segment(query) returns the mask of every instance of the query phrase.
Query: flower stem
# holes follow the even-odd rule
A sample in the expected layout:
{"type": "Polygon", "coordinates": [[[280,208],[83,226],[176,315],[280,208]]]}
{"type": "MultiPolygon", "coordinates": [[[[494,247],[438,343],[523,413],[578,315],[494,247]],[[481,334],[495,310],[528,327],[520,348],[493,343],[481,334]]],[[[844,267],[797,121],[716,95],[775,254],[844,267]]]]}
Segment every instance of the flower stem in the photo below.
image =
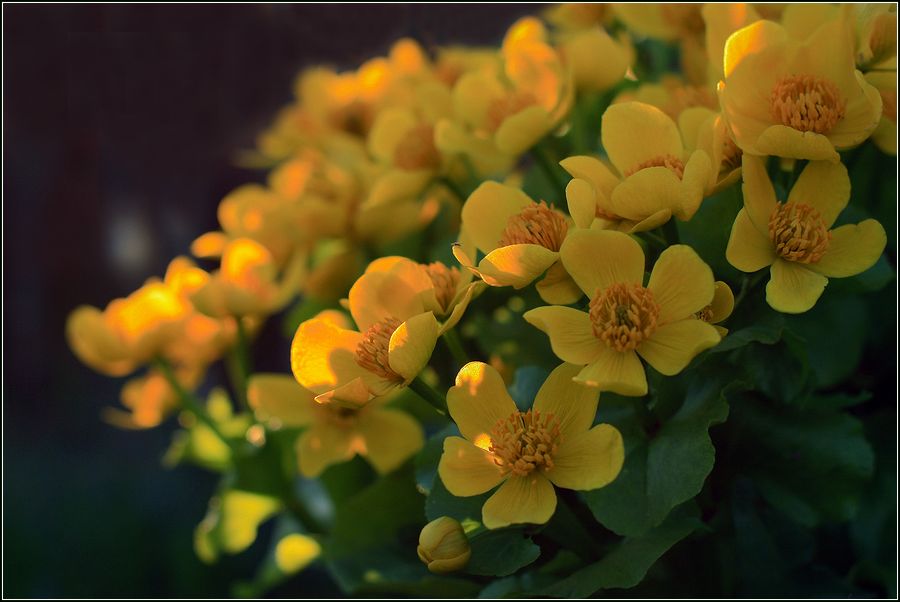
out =
{"type": "Polygon", "coordinates": [[[469,195],[466,194],[459,184],[448,177],[442,177],[438,179],[439,183],[448,189],[463,202],[466,201],[469,195]]]}
{"type": "Polygon", "coordinates": [[[432,406],[438,412],[444,416],[448,413],[446,399],[432,387],[426,383],[418,376],[409,383],[409,388],[432,406]]]}
{"type": "Polygon", "coordinates": [[[537,145],[530,149],[530,154],[534,161],[536,163],[559,196],[558,202],[562,203],[566,200],[565,191],[565,185],[558,170],[559,168],[554,165],[555,162],[551,160],[546,151],[546,150],[537,145]]]}
{"type": "Polygon", "coordinates": [[[443,341],[452,355],[459,368],[461,368],[469,361],[466,353],[464,349],[459,335],[456,330],[451,328],[445,332],[442,336],[443,341]]]}
{"type": "Polygon", "coordinates": [[[248,340],[242,318],[236,316],[237,334],[235,346],[228,352],[227,365],[230,381],[242,408],[250,410],[247,398],[247,382],[251,369],[248,340]]]}
{"type": "Polygon", "coordinates": [[[158,368],[171,387],[181,400],[183,408],[194,416],[198,420],[207,426],[233,453],[236,451],[234,443],[221,432],[218,426],[205,410],[201,402],[190,392],[185,389],[177,379],[169,363],[165,359],[157,357],[153,361],[154,365],[158,368]]]}
{"type": "Polygon", "coordinates": [[[662,232],[668,247],[670,245],[679,244],[680,238],[674,216],[672,217],[662,226],[662,232]]]}

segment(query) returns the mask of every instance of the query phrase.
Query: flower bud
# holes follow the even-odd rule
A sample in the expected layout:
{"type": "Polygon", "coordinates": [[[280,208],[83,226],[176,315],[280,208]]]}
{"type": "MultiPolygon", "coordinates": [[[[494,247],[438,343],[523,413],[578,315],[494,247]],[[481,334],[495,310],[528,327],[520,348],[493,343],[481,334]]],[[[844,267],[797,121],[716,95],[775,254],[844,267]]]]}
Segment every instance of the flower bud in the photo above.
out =
{"type": "Polygon", "coordinates": [[[423,528],[420,534],[417,552],[422,562],[426,564],[429,570],[434,573],[447,573],[462,569],[469,561],[471,554],[469,542],[460,523],[452,518],[445,516],[432,521],[423,528]]]}

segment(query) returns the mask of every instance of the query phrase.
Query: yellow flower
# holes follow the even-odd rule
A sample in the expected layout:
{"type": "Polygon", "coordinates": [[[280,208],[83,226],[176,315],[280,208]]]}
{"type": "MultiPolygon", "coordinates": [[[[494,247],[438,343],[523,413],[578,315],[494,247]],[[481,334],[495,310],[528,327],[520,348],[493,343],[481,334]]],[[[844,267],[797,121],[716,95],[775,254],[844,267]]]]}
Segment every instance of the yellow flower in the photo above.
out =
{"type": "Polygon", "coordinates": [[[857,50],[856,62],[863,70],[892,59],[896,60],[897,46],[897,3],[868,3],[860,5],[854,5],[856,20],[857,50]]]}
{"type": "Polygon", "coordinates": [[[613,39],[606,31],[598,26],[561,35],[558,44],[559,51],[565,64],[571,69],[575,86],[579,90],[597,91],[602,92],[611,88],[622,80],[634,58],[632,49],[621,42],[613,39]]]}
{"type": "Polygon", "coordinates": [[[838,216],[849,201],[851,184],[846,168],[840,163],[810,162],[799,176],[785,202],[779,202],[765,168],[765,159],[743,155],[743,186],[744,206],[735,220],[726,252],[727,260],[740,271],[754,272],[771,265],[771,277],[766,289],[766,298],[771,307],[784,313],[802,313],[812,308],[824,290],[829,278],[853,276],[866,270],[878,260],[886,244],[886,234],[881,224],[872,219],[831,229],[838,216]]]}
{"type": "Polygon", "coordinates": [[[543,524],[550,520],[556,509],[555,487],[578,490],[593,490],[609,484],[618,476],[625,458],[621,434],[612,425],[602,424],[592,427],[599,393],[572,381],[579,368],[563,363],[552,372],[537,393],[532,410],[520,412],[508,394],[501,376],[486,363],[472,362],[462,368],[447,396],[450,415],[459,427],[462,437],[446,437],[438,469],[441,480],[451,494],[462,497],[482,494],[500,485],[485,503],[482,510],[482,523],[491,530],[521,523],[543,524]]]}
{"type": "Polygon", "coordinates": [[[440,574],[453,572],[464,568],[471,556],[471,547],[461,524],[456,520],[447,516],[443,516],[426,524],[420,533],[417,553],[420,559],[432,573],[440,574]]]}
{"type": "Polygon", "coordinates": [[[600,226],[631,232],[649,230],[667,222],[673,214],[681,220],[689,220],[699,208],[711,169],[709,157],[703,150],[686,151],[675,122],[656,107],[637,102],[626,102],[610,106],[603,115],[601,129],[603,145],[612,163],[612,168],[599,159],[586,156],[569,157],[560,163],[575,178],[566,189],[570,211],[578,227],[584,227],[591,212],[602,221],[600,226]]]}
{"type": "Polygon", "coordinates": [[[369,295],[380,298],[390,295],[406,294],[416,298],[415,305],[408,313],[422,313],[430,310],[442,323],[438,334],[442,334],[456,325],[461,318],[472,298],[483,290],[484,283],[472,282],[472,272],[468,270],[461,271],[455,267],[449,267],[440,262],[421,264],[400,256],[381,257],[370,263],[351,291],[351,296],[355,293],[360,296],[358,303],[364,305],[366,301],[363,295],[369,295]]]}
{"type": "Polygon", "coordinates": [[[462,236],[469,236],[477,249],[486,254],[476,267],[466,249],[456,245],[453,252],[461,264],[481,277],[489,286],[512,286],[517,289],[524,288],[546,272],[546,276],[537,286],[538,291],[548,303],[571,303],[579,297],[580,293],[559,262],[559,249],[568,232],[569,224],[565,215],[543,202],[537,204],[519,189],[492,181],[485,181],[471,195],[462,208],[462,236]]]}
{"type": "Polygon", "coordinates": [[[384,407],[379,402],[355,409],[332,404],[317,403],[313,392],[301,387],[290,375],[272,374],[254,374],[248,382],[248,401],[259,419],[275,426],[306,428],[295,442],[299,472],[307,478],[317,477],[329,466],[348,461],[356,455],[362,456],[380,473],[387,473],[397,468],[422,447],[424,440],[422,428],[413,418],[402,412],[384,407]]]}
{"type": "Polygon", "coordinates": [[[678,120],[679,126],[685,145],[689,149],[701,149],[711,158],[712,168],[709,173],[710,177],[703,196],[710,196],[732,185],[740,179],[742,151],[736,144],[722,113],[701,107],[693,107],[682,112],[678,120]]]}
{"type": "Polygon", "coordinates": [[[436,144],[446,153],[467,155],[482,173],[490,173],[529,149],[558,125],[572,106],[573,87],[570,76],[565,70],[557,52],[546,43],[546,32],[542,24],[534,18],[524,18],[513,25],[506,35],[501,52],[502,64],[465,74],[456,83],[453,90],[455,119],[441,121],[436,132],[436,144]]]}
{"type": "Polygon", "coordinates": [[[879,71],[871,71],[865,74],[866,80],[878,90],[882,98],[883,104],[882,116],[877,127],[872,133],[871,138],[875,145],[886,154],[897,156],[897,77],[896,73],[897,59],[896,57],[876,66],[879,71]]]}
{"type": "Polygon", "coordinates": [[[585,366],[575,377],[576,381],[624,395],[639,396],[647,394],[647,380],[638,355],[663,375],[673,375],[683,370],[698,353],[718,343],[721,338],[711,325],[695,318],[697,314],[713,301],[714,283],[710,269],[689,246],[673,245],[661,254],[654,267],[647,285],[643,286],[645,257],[639,244],[626,234],[614,231],[576,230],[567,239],[560,252],[563,264],[590,300],[589,312],[558,306],[536,308],[523,314],[526,321],[548,334],[553,352],[563,361],[585,366]]]}
{"type": "Polygon", "coordinates": [[[372,399],[407,386],[428,363],[439,335],[439,325],[432,312],[423,312],[421,300],[410,287],[402,285],[397,277],[397,288],[379,287],[380,279],[360,279],[349,291],[349,309],[359,331],[351,330],[346,320],[338,321],[332,313],[300,323],[291,345],[291,363],[293,372],[298,382],[315,393],[320,403],[333,403],[352,408],[362,407],[372,399]]]}
{"type": "MultiPolygon", "coordinates": [[[[102,416],[109,424],[126,429],[148,429],[160,425],[178,406],[180,400],[163,375],[155,369],[143,376],[131,379],[125,383],[120,394],[121,403],[129,411],[123,411],[116,408],[104,408],[102,416]]],[[[196,369],[178,370],[176,376],[186,388],[192,389],[197,385],[201,373],[196,369]]]]}
{"type": "MultiPolygon", "coordinates": [[[[760,15],[752,5],[747,3],[718,3],[714,2],[704,4],[701,11],[705,25],[705,42],[707,55],[709,62],[708,68],[709,80],[714,84],[724,78],[723,65],[723,59],[727,39],[735,32],[761,19],[760,15]]],[[[709,108],[719,108],[715,106],[709,108]]]]}
{"type": "Polygon", "coordinates": [[[589,29],[595,26],[607,24],[613,17],[609,4],[599,3],[563,3],[546,8],[543,15],[549,23],[564,31],[575,31],[589,29]]]}
{"type": "Polygon", "coordinates": [[[228,242],[222,254],[220,269],[208,276],[205,282],[191,295],[191,299],[198,310],[211,317],[222,318],[229,316],[264,316],[282,309],[296,294],[306,272],[306,255],[297,251],[280,274],[273,257],[267,248],[251,239],[239,238],[228,242]]]}
{"type": "Polygon", "coordinates": [[[744,152],[754,155],[773,155],[786,158],[839,161],[837,150],[853,147],[866,139],[878,123],[882,110],[881,95],[855,70],[853,43],[845,18],[836,18],[822,25],[805,41],[793,40],[784,27],[769,21],[759,21],[738,31],[727,40],[724,62],[724,81],[718,85],[722,108],[737,144],[744,152]]]}
{"type": "Polygon", "coordinates": [[[624,90],[615,97],[612,104],[616,104],[633,101],[651,105],[661,110],[673,120],[677,121],[682,112],[693,107],[704,107],[709,109],[718,110],[719,104],[714,85],[687,83],[677,76],[666,73],[658,82],[643,82],[636,88],[624,90]]]}
{"type": "Polygon", "coordinates": [[[728,330],[718,324],[728,318],[733,311],[735,302],[733,293],[728,285],[722,281],[716,281],[713,299],[710,304],[705,307],[695,314],[697,318],[707,323],[712,324],[722,338],[727,334],[728,330]]]}

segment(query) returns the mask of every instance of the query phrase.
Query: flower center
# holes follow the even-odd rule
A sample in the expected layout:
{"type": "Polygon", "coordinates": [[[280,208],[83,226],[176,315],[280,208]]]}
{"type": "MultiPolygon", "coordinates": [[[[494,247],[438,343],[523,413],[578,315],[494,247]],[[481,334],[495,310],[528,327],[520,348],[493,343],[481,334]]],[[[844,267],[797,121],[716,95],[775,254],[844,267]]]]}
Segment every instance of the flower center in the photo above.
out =
{"type": "Polygon", "coordinates": [[[558,251],[567,233],[568,226],[563,215],[555,210],[552,205],[548,206],[544,201],[533,203],[509,218],[497,246],[502,247],[517,244],[536,244],[553,251],[558,251]]]}
{"type": "Polygon", "coordinates": [[[338,404],[317,404],[316,408],[325,415],[327,421],[337,426],[346,428],[351,426],[355,423],[360,412],[360,409],[343,407],[338,404]]]}
{"type": "Polygon", "coordinates": [[[819,261],[828,248],[831,240],[831,233],[817,210],[807,205],[799,203],[778,203],[770,217],[768,226],[770,238],[775,245],[777,254],[788,261],[803,263],[814,263],[819,261]]]}
{"type": "Polygon", "coordinates": [[[674,4],[664,4],[660,5],[660,10],[663,20],[670,26],[678,30],[684,36],[702,36],[705,31],[705,23],[701,11],[702,5],[697,4],[678,3],[674,4]]]}
{"type": "Polygon", "coordinates": [[[803,132],[813,132],[826,135],[845,116],[846,102],[841,98],[840,91],[834,83],[826,79],[807,75],[792,75],[778,79],[770,95],[770,112],[774,119],[782,124],[803,132]]]}
{"type": "Polygon", "coordinates": [[[526,412],[514,412],[508,418],[499,420],[491,432],[491,444],[488,450],[494,454],[494,462],[506,473],[511,472],[518,476],[525,476],[537,469],[545,471],[552,469],[553,465],[552,457],[561,441],[560,424],[552,413],[543,414],[539,411],[530,410],[526,412]]]}
{"type": "Polygon", "coordinates": [[[643,286],[635,284],[616,283],[596,295],[590,302],[589,311],[594,335],[616,351],[623,352],[634,350],[642,341],[650,336],[656,329],[660,309],[651,291],[643,286]]]}
{"type": "Polygon", "coordinates": [[[708,305],[695,313],[695,317],[700,320],[707,323],[711,323],[714,318],[714,314],[712,309],[712,305],[708,305]]]}
{"type": "Polygon", "coordinates": [[[626,171],[624,175],[628,177],[643,169],[653,167],[664,167],[670,170],[680,179],[683,177],[684,169],[684,165],[682,161],[676,157],[667,154],[660,156],[654,158],[636,165],[626,171]]]}
{"type": "Polygon", "coordinates": [[[460,272],[458,268],[454,267],[449,268],[441,262],[433,262],[424,266],[429,277],[433,283],[434,289],[438,304],[446,313],[450,308],[450,304],[456,295],[457,286],[460,280],[460,272]]]}
{"type": "Polygon", "coordinates": [[[498,98],[491,102],[487,109],[486,120],[487,128],[492,132],[497,130],[507,118],[530,106],[537,104],[537,99],[532,93],[525,91],[515,91],[503,97],[498,98]]]}
{"type": "Polygon", "coordinates": [[[401,324],[399,320],[392,318],[387,318],[372,325],[365,333],[356,350],[356,361],[359,366],[377,375],[390,380],[402,381],[403,377],[399,375],[389,366],[389,345],[391,336],[401,324]]]}
{"type": "Polygon", "coordinates": [[[394,162],[399,168],[407,170],[431,169],[436,168],[440,165],[441,157],[434,143],[434,130],[432,124],[422,123],[409,129],[396,147],[394,155],[394,162]]]}

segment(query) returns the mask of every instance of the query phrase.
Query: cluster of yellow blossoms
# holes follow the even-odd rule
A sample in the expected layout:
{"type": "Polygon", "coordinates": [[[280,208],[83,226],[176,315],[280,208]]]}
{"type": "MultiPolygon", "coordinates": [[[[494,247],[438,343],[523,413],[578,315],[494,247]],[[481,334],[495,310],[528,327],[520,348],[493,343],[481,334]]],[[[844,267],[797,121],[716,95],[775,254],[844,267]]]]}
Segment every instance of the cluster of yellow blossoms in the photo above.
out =
{"type": "MultiPolygon", "coordinates": [[[[426,432],[413,416],[389,405],[398,392],[410,387],[451,418],[462,436],[447,436],[437,472],[450,494],[469,497],[497,489],[483,506],[483,525],[492,529],[518,523],[546,523],[555,512],[555,487],[591,491],[617,479],[625,454],[622,437],[612,425],[594,424],[600,391],[640,397],[648,393],[644,362],[663,375],[679,374],[700,353],[720,343],[736,299],[692,247],[678,243],[676,222],[690,222],[708,196],[741,183],[744,205],[734,222],[717,225],[731,232],[726,254],[729,264],[746,273],[771,268],[765,299],[778,312],[799,313],[812,309],[829,280],[862,273],[881,257],[886,231],[874,220],[834,227],[850,197],[850,179],[838,152],[871,140],[886,153],[896,154],[896,7],[719,4],[673,5],[564,5],[512,25],[498,49],[447,47],[428,52],[408,38],[353,71],[307,69],[296,82],[296,101],[282,111],[244,163],[271,169],[264,184],[247,184],[228,194],[218,206],[220,230],[199,236],[190,249],[198,260],[218,262],[208,271],[184,256],[173,260],[162,282],[154,279],[104,310],[81,306],[66,325],[71,348],[86,365],[112,377],[149,369],[123,386],[122,403],[130,412],[110,411],[113,423],[138,428],[154,427],[178,407],[205,419],[191,392],[201,387],[207,367],[225,356],[246,370],[247,346],[266,320],[299,298],[330,307],[298,325],[289,353],[293,375],[246,374],[234,386],[265,429],[297,428],[296,455],[300,475],[315,478],[330,466],[362,455],[379,474],[394,471],[422,448],[426,432]],[[456,353],[463,351],[457,327],[485,291],[525,289],[533,284],[544,305],[529,308],[523,318],[544,333],[558,361],[528,410],[517,407],[495,365],[458,358],[456,382],[443,396],[426,383],[433,352],[441,339],[456,353]],[[684,76],[643,81],[634,42],[646,36],[678,44],[684,76]],[[529,164],[559,190],[550,198],[530,198],[522,189],[522,167],[529,164]],[[573,144],[576,116],[599,126],[599,143],[573,144]],[[605,99],[601,113],[591,113],[582,99],[605,99]]],[[[446,567],[420,548],[422,560],[446,567]]]]}

